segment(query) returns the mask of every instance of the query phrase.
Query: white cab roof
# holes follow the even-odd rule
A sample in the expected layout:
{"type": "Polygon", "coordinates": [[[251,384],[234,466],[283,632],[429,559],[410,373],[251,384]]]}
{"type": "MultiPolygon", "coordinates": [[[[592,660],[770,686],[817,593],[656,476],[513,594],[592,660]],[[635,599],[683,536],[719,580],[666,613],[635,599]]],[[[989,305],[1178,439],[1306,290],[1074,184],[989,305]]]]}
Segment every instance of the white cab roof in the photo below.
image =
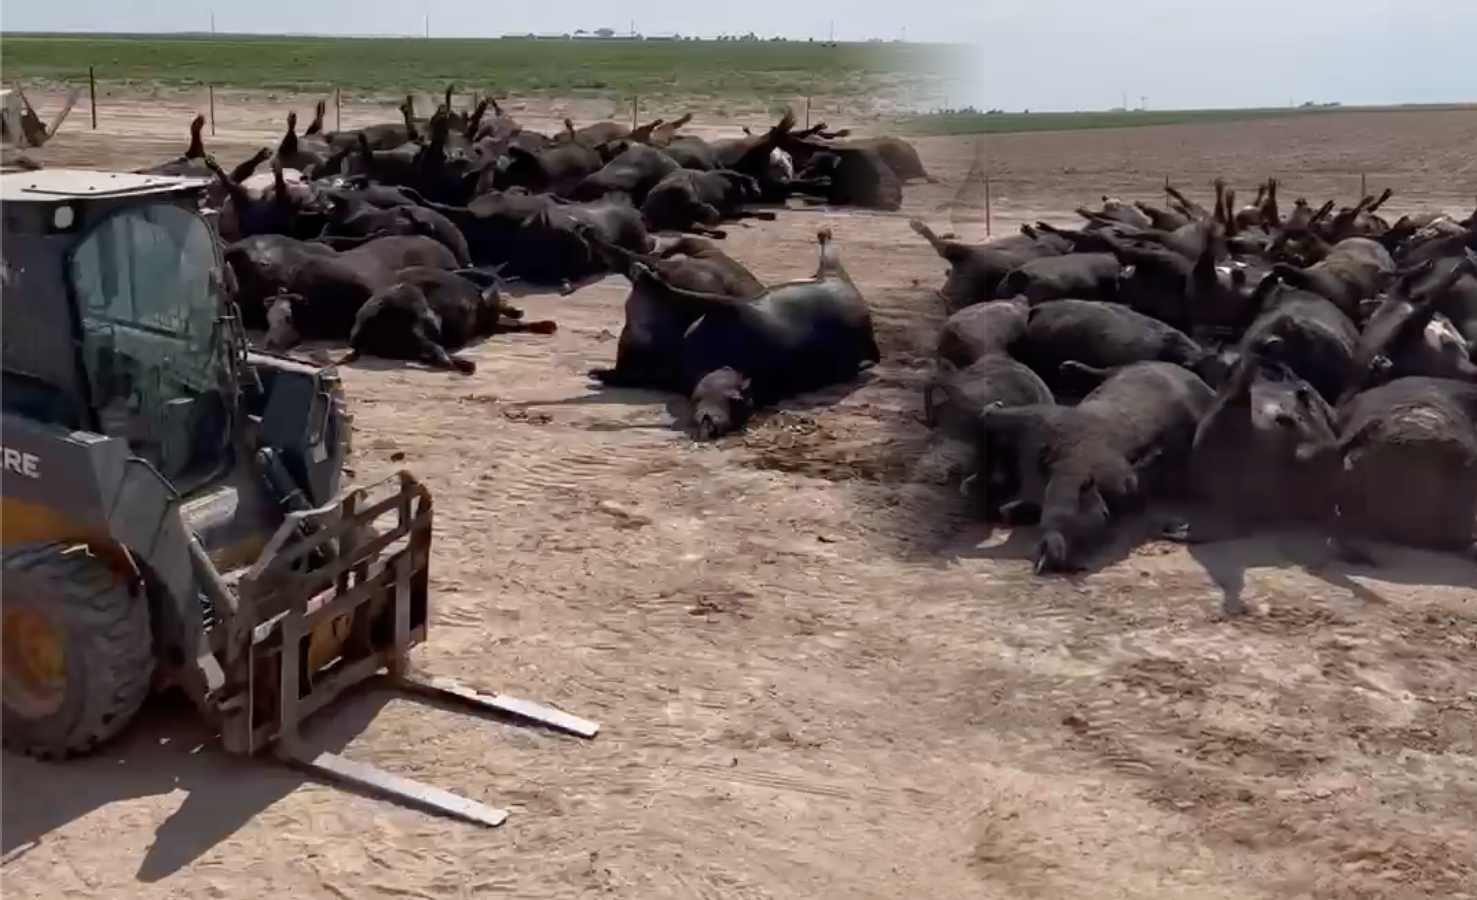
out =
{"type": "Polygon", "coordinates": [[[138,174],[87,170],[50,168],[33,171],[17,171],[0,174],[0,202],[52,202],[93,197],[109,197],[165,193],[201,187],[209,182],[209,178],[138,174]]]}

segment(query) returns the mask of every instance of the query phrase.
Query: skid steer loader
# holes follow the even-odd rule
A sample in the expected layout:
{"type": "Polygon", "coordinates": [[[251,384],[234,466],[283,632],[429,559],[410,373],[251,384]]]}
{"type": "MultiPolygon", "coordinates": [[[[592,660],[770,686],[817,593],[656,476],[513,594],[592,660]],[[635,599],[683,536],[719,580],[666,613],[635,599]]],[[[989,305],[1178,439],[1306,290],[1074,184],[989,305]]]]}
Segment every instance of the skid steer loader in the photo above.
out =
{"type": "Polygon", "coordinates": [[[599,725],[539,704],[409,678],[406,651],[426,638],[433,497],[408,471],[338,496],[351,430],[336,370],[250,350],[223,282],[222,255],[210,215],[199,210],[206,179],[55,169],[0,172],[3,411],[3,579],[0,583],[3,643],[3,743],[10,750],[52,760],[86,753],[123,730],[154,686],[180,686],[216,729],[227,752],[248,755],[270,748],[282,759],[335,781],[423,809],[491,826],[503,822],[504,811],[328,753],[311,753],[299,739],[299,724],[351,686],[382,673],[405,690],[591,739],[599,725]]]}

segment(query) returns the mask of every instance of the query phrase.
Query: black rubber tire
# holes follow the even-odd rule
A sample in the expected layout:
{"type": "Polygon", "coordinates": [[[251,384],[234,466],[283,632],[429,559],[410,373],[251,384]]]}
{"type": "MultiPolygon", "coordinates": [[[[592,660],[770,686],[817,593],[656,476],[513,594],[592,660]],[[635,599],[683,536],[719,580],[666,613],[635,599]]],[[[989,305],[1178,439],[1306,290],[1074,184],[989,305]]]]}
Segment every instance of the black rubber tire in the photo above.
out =
{"type": "Polygon", "coordinates": [[[104,560],[66,544],[48,543],[6,548],[3,553],[3,602],[8,610],[19,606],[44,613],[62,630],[66,669],[64,695],[54,712],[40,717],[27,717],[7,704],[3,711],[3,745],[7,750],[42,759],[61,759],[87,754],[123,730],[132,721],[150,691],[154,665],[148,604],[140,586],[121,581],[104,560]]]}

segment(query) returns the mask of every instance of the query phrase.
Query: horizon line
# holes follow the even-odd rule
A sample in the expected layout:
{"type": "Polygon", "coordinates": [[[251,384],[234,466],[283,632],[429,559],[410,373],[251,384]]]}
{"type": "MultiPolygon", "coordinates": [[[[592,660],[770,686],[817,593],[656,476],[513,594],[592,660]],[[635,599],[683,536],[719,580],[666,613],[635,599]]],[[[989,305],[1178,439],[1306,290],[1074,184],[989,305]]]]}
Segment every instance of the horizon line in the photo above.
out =
{"type": "MultiPolygon", "coordinates": [[[[417,32],[369,33],[213,31],[197,29],[185,29],[174,31],[124,31],[0,29],[0,39],[9,36],[42,37],[50,36],[73,37],[92,36],[110,38],[152,37],[255,38],[317,38],[341,40],[420,40],[467,41],[490,40],[562,40],[566,34],[574,41],[576,32],[533,32],[459,36],[422,34],[417,32]]],[[[584,33],[587,39],[620,43],[636,38],[668,38],[680,36],[688,40],[729,43],[820,43],[842,45],[868,45],[875,44],[909,46],[970,47],[977,45],[967,42],[955,43],[875,37],[856,39],[838,39],[809,36],[797,37],[776,34],[747,41],[736,40],[720,41],[718,37],[742,37],[727,33],[690,35],[667,31],[644,33],[618,32],[607,38],[593,35],[587,28],[584,33]]]]}

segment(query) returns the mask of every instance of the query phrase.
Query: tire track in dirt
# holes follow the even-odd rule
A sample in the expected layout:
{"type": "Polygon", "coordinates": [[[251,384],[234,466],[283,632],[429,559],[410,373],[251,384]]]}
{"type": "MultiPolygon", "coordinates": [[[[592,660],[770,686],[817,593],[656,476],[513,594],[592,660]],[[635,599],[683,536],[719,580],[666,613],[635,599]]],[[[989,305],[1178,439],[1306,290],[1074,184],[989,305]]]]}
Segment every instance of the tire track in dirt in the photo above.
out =
{"type": "MultiPolygon", "coordinates": [[[[1110,630],[1109,640],[1084,640],[1079,616],[1073,652],[1120,660],[1096,678],[1046,677],[1050,667],[1023,681],[1020,657],[1012,657],[986,676],[1007,695],[1025,688],[1024,699],[971,720],[1016,731],[1024,725],[1046,740],[1053,716],[1075,734],[1060,746],[1089,765],[1102,765],[1142,785],[1143,797],[1174,815],[1203,816],[1210,835],[1235,840],[1261,828],[1280,837],[1248,845],[1289,862],[1320,844],[1315,831],[1288,830],[1288,816],[1311,823],[1327,812],[1263,798],[1296,788],[1310,777],[1326,779],[1339,770],[1329,765],[1340,745],[1290,719],[1272,723],[1274,735],[1266,736],[1204,722],[1210,709],[1235,710],[1240,695],[1219,692],[1230,654],[1211,652],[1205,672],[1187,662],[1214,648],[1188,642],[1182,632],[1202,630],[1184,621],[1139,614],[1145,625],[1125,631],[1110,621],[1101,624],[1110,630]],[[1166,625],[1172,629],[1169,643],[1152,636],[1166,625]],[[1158,655],[1142,656],[1148,646],[1157,647],[1158,655]]],[[[1410,812],[1387,812],[1371,801],[1344,813],[1346,828],[1387,818],[1381,829],[1400,835],[1394,864],[1417,892],[1468,883],[1475,873],[1458,851],[1467,846],[1459,839],[1450,853],[1443,847],[1451,828],[1441,823],[1464,805],[1461,800],[1419,825],[1396,823],[1410,812]]],[[[1304,640],[1249,622],[1252,632],[1278,636],[1279,651],[1264,660],[1269,673],[1307,656],[1304,640]]],[[[891,625],[909,635],[927,635],[928,656],[943,663],[951,658],[936,645],[949,629],[896,620],[891,625]]],[[[1402,896],[1400,889],[1378,890],[1379,882],[1352,871],[1334,882],[1361,896],[1402,896]]],[[[925,708],[936,689],[914,698],[901,685],[889,685],[888,693],[904,706],[911,701],[925,708]]],[[[1365,633],[1378,633],[1388,626],[1377,619],[1345,621],[1365,633]]],[[[1285,605],[1310,595],[1277,595],[1285,605]]],[[[1277,680],[1268,677],[1262,687],[1277,688],[1277,680]]],[[[988,645],[977,648],[983,657],[993,655],[988,645]]],[[[1070,621],[1042,609],[1043,617],[1070,621]]],[[[1336,694],[1358,689],[1357,685],[1341,687],[1336,694]]],[[[935,583],[934,602],[944,602],[935,583]]],[[[1316,617],[1333,622],[1327,611],[1316,617]]],[[[1010,618],[1002,604],[1001,617],[1010,618]]]]}

